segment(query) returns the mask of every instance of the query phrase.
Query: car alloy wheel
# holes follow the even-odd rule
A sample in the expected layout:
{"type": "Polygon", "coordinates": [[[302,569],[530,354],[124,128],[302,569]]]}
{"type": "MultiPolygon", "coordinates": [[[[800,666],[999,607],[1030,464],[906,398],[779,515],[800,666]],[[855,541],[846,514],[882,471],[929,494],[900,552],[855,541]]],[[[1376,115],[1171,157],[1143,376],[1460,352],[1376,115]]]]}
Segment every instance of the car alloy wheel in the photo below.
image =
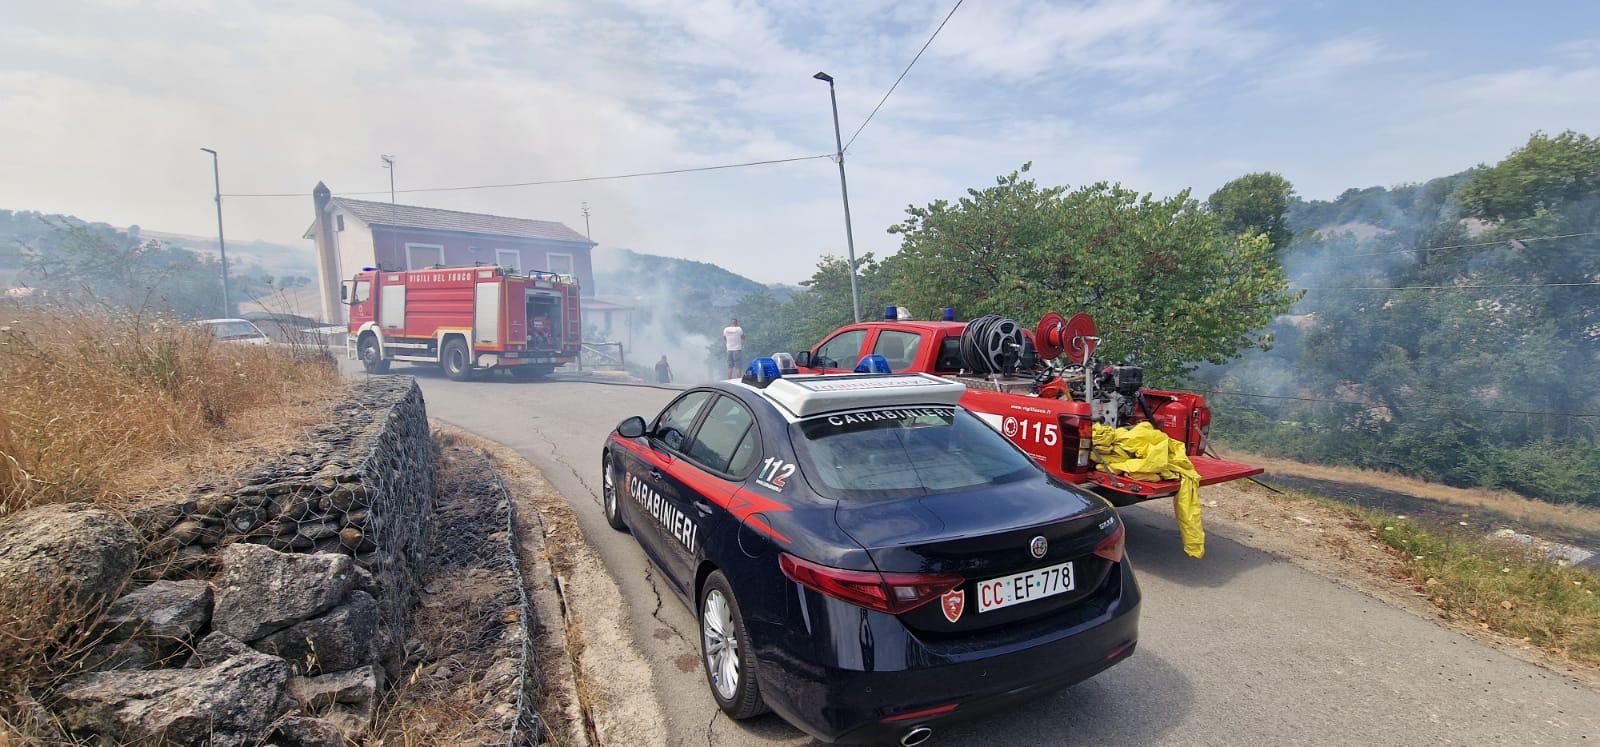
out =
{"type": "Polygon", "coordinates": [[[699,607],[703,646],[703,660],[710,689],[720,708],[733,719],[738,720],[764,713],[767,709],[761,698],[755,672],[753,650],[749,643],[739,607],[723,574],[719,570],[707,578],[699,607]]]}
{"type": "Polygon", "coordinates": [[[603,457],[602,463],[603,501],[603,510],[608,524],[614,529],[620,531],[626,531],[627,527],[620,513],[620,508],[615,476],[615,466],[611,455],[608,451],[603,457]]]}

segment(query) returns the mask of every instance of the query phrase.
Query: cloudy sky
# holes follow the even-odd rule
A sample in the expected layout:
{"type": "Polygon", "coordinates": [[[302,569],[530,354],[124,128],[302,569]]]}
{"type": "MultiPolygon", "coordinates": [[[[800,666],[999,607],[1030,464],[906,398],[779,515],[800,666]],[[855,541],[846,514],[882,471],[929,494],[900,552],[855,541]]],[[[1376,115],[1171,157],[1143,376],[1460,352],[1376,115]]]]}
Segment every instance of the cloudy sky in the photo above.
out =
{"type": "MultiPolygon", "coordinates": [[[[810,76],[821,69],[837,77],[841,125],[848,140],[952,6],[954,0],[457,0],[453,2],[318,0],[8,0],[0,28],[0,208],[72,213],[93,220],[203,236],[215,230],[208,146],[221,152],[224,194],[293,194],[225,199],[228,236],[303,246],[313,184],[323,179],[338,195],[388,191],[379,154],[395,154],[400,190],[579,178],[817,155],[834,150],[827,86],[810,76]]],[[[1501,158],[1535,130],[1595,130],[1600,114],[1600,6],[1591,2],[1256,2],[1217,0],[967,0],[846,154],[858,252],[891,253],[899,243],[885,231],[909,205],[961,194],[1031,160],[1041,182],[1076,186],[1106,179],[1164,196],[1188,188],[1201,198],[1227,180],[1256,169],[1281,172],[1308,198],[1330,198],[1346,188],[1421,180],[1501,158]]],[[[845,253],[837,169],[828,159],[778,165],[567,185],[402,194],[401,202],[559,221],[583,231],[580,203],[591,205],[593,238],[602,245],[713,262],[767,283],[807,278],[820,255],[845,253]]]]}

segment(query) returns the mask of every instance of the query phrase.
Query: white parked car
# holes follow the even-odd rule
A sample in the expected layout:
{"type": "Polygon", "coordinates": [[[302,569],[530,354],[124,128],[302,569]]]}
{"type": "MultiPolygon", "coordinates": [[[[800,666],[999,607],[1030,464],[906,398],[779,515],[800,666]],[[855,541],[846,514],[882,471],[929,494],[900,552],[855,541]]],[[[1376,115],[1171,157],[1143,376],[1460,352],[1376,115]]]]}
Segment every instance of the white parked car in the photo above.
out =
{"type": "Polygon", "coordinates": [[[219,340],[232,344],[253,345],[266,345],[271,343],[270,338],[249,320],[237,318],[206,319],[198,323],[210,329],[219,340]]]}

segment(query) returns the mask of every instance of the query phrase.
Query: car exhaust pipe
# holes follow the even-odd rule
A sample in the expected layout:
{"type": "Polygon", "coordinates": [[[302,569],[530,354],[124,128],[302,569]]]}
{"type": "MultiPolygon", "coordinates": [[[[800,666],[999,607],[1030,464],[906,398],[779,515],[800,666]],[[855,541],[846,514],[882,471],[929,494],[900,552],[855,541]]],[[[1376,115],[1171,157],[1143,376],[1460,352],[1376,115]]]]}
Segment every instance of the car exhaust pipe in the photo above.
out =
{"type": "Polygon", "coordinates": [[[917,726],[905,734],[900,740],[901,747],[914,747],[922,744],[929,740],[933,734],[933,730],[926,726],[917,726]]]}

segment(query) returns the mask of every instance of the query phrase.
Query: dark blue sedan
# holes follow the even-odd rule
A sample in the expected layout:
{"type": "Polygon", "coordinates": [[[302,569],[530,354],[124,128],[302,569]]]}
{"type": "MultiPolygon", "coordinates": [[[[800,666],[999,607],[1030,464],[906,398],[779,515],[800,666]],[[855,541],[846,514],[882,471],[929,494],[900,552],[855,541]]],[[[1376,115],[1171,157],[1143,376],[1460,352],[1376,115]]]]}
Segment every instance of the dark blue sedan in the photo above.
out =
{"type": "Polygon", "coordinates": [[[1104,500],[1052,479],[1004,437],[957,404],[963,385],[923,374],[780,376],[772,360],[762,359],[741,379],[685,391],[650,422],[629,417],[608,437],[602,457],[605,513],[613,528],[631,531],[644,551],[699,617],[707,682],[718,705],[735,720],[772,710],[813,736],[826,741],[925,741],[940,723],[969,717],[1081,681],[1128,657],[1135,648],[1140,594],[1124,550],[1122,520],[1104,500]]]}

